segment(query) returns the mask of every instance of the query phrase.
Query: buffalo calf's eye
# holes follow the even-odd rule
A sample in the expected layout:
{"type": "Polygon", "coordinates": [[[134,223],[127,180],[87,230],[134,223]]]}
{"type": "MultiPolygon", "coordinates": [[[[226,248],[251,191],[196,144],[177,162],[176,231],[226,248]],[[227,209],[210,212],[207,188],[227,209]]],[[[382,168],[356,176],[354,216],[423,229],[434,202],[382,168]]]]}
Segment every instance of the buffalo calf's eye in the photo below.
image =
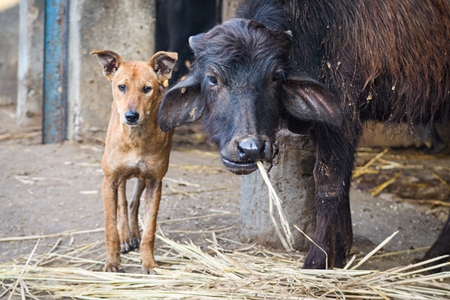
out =
{"type": "Polygon", "coordinates": [[[125,92],[126,90],[126,85],[122,84],[118,86],[118,88],[121,92],[125,92]]]}
{"type": "Polygon", "coordinates": [[[142,93],[147,93],[151,91],[152,89],[152,88],[148,86],[144,86],[142,90],[144,92],[142,93]]]}
{"type": "Polygon", "coordinates": [[[212,76],[207,76],[207,78],[209,85],[214,86],[216,86],[218,83],[218,81],[216,77],[212,76]]]}
{"type": "Polygon", "coordinates": [[[278,72],[274,74],[272,80],[275,81],[279,81],[281,78],[282,80],[283,74],[282,72],[278,72]]]}

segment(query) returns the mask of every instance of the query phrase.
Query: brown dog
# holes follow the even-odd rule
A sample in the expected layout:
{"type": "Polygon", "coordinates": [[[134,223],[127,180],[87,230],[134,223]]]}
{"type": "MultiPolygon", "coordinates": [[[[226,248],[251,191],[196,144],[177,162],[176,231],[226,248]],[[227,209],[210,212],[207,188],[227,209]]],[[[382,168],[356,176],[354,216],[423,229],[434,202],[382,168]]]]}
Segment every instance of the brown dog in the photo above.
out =
{"type": "Polygon", "coordinates": [[[116,53],[106,50],[95,50],[90,53],[95,54],[103,68],[103,73],[112,84],[113,101],[102,164],[104,175],[102,192],[103,196],[105,223],[105,232],[107,252],[105,271],[112,272],[123,272],[120,259],[120,252],[127,252],[140,246],[143,273],[149,273],[157,266],[153,254],[156,223],[161,194],[162,179],[167,172],[173,132],[162,132],[157,123],[157,113],[159,104],[164,90],[161,84],[171,77],[172,69],[177,59],[177,53],[169,52],[159,52],[153,55],[149,62],[140,61],[126,62],[116,53]],[[144,227],[141,241],[138,223],[139,198],[145,188],[145,208],[144,227]],[[126,180],[135,176],[137,180],[133,197],[130,202],[128,211],[126,195],[126,180]]]}

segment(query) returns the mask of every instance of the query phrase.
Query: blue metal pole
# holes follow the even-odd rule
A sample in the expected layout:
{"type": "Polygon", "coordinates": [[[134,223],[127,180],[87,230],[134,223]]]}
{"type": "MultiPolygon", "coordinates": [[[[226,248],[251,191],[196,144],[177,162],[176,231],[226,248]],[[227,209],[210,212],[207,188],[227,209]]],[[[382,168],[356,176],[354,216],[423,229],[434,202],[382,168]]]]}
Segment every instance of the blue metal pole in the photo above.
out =
{"type": "Polygon", "coordinates": [[[67,26],[67,0],[46,0],[45,5],[44,54],[44,96],[43,119],[43,126],[42,135],[44,144],[61,142],[65,139],[66,119],[66,80],[67,26]]]}

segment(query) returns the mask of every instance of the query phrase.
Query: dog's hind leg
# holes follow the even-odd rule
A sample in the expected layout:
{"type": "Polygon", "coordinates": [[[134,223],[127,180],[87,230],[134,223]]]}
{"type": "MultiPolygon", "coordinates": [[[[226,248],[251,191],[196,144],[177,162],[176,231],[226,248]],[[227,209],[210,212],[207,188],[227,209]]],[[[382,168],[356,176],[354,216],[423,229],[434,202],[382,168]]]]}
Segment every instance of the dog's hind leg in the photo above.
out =
{"type": "Polygon", "coordinates": [[[129,225],[131,236],[131,241],[130,245],[131,245],[133,249],[138,249],[140,245],[141,237],[139,227],[139,213],[140,199],[143,192],[145,188],[145,181],[141,179],[136,179],[133,195],[131,200],[128,205],[128,217],[129,225]]]}
{"type": "Polygon", "coordinates": [[[130,230],[128,224],[128,204],[126,196],[126,180],[123,180],[120,184],[118,190],[118,229],[120,240],[120,250],[122,253],[126,253],[132,250],[130,230]]]}

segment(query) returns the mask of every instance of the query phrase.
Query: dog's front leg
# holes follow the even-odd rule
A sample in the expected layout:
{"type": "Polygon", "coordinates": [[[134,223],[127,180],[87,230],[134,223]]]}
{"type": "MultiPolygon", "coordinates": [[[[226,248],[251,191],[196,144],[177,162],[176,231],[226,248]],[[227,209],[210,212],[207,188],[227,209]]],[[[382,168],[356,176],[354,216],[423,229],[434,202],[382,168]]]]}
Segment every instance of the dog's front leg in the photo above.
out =
{"type": "Polygon", "coordinates": [[[107,252],[105,267],[105,272],[124,272],[121,266],[120,257],[120,241],[117,226],[118,186],[117,181],[112,180],[105,176],[102,188],[104,209],[105,227],[105,236],[107,252]]]}
{"type": "Polygon", "coordinates": [[[158,266],[154,259],[154,245],[156,225],[157,218],[161,196],[162,180],[151,180],[146,183],[145,202],[145,216],[144,227],[140,249],[141,249],[142,267],[143,272],[147,274],[153,273],[153,268],[158,266]]]}

